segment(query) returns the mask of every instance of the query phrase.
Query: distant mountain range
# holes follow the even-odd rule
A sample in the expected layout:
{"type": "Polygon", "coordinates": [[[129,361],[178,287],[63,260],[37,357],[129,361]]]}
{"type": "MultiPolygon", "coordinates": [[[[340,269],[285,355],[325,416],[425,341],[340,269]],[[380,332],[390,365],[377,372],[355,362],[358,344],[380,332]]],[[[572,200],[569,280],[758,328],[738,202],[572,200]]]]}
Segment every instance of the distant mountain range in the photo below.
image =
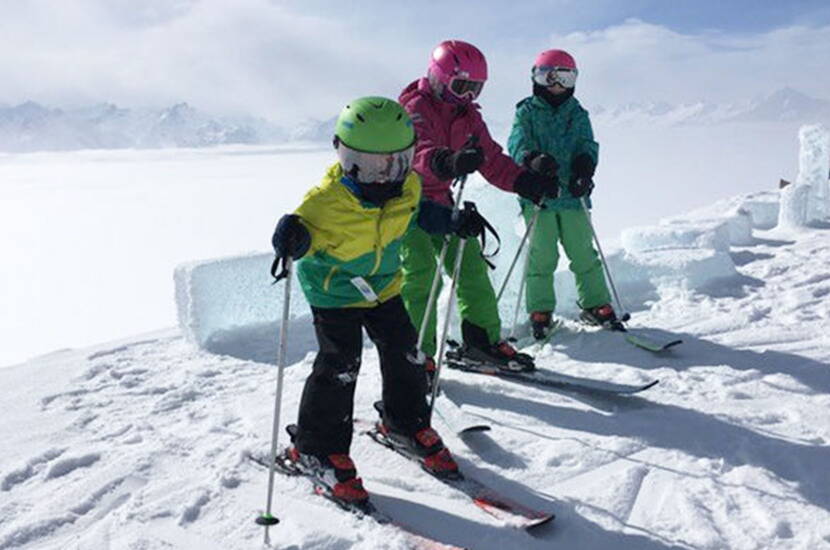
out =
{"type": "Polygon", "coordinates": [[[224,144],[253,144],[286,141],[289,135],[286,131],[262,119],[213,117],[183,102],[164,109],[125,109],[112,104],[101,104],[83,108],[69,109],[48,108],[32,101],[10,107],[0,107],[0,151],[17,151],[139,148],[200,147],[224,144]]]}
{"type": "MultiPolygon", "coordinates": [[[[50,108],[31,101],[15,106],[0,106],[0,151],[23,152],[27,151],[130,148],[199,147],[229,144],[264,144],[302,141],[306,142],[327,143],[333,134],[336,117],[323,120],[310,119],[292,128],[286,128],[260,118],[248,117],[215,117],[183,102],[164,109],[127,109],[109,103],[80,108],[68,109],[50,108]]],[[[665,102],[628,104],[615,107],[591,106],[590,111],[594,123],[607,126],[639,124],[669,126],[700,124],[778,122],[830,123],[830,101],[813,98],[791,88],[783,88],[765,97],[739,104],[718,104],[703,102],[673,105],[665,102]]],[[[507,124],[492,120],[491,134],[499,135],[507,124]]]]}
{"type": "Polygon", "coordinates": [[[596,106],[590,109],[591,116],[596,122],[611,125],[637,123],[666,125],[670,126],[686,124],[716,124],[728,122],[830,122],[830,101],[813,98],[791,88],[784,88],[767,95],[747,102],[732,104],[716,104],[703,101],[687,104],[672,105],[664,102],[648,103],[633,103],[610,108],[596,106]]]}

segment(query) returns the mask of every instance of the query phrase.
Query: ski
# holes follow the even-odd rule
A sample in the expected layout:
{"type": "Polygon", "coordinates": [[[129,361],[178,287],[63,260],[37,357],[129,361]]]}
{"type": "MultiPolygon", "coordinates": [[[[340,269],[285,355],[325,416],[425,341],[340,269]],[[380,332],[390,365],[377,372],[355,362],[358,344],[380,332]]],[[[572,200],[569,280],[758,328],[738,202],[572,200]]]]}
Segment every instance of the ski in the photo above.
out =
{"type": "Polygon", "coordinates": [[[447,367],[462,371],[495,376],[541,386],[563,388],[581,391],[616,394],[633,394],[641,392],[654,386],[660,381],[656,379],[642,384],[623,384],[588,378],[578,377],[546,370],[519,371],[507,370],[494,365],[473,361],[463,355],[460,346],[446,352],[446,363],[447,367]]]}
{"type": "MultiPolygon", "coordinates": [[[[511,343],[515,344],[517,348],[523,349],[528,347],[532,347],[532,349],[539,350],[549,343],[552,338],[563,326],[561,319],[554,318],[550,327],[548,327],[543,338],[537,339],[531,334],[528,336],[520,338],[515,337],[507,338],[511,343]]],[[[524,329],[530,330],[528,326],[525,324],[520,326],[524,329]]]]}
{"type": "Polygon", "coordinates": [[[643,334],[632,333],[630,330],[626,329],[625,340],[633,345],[642,349],[656,353],[662,352],[680,344],[683,342],[681,339],[663,340],[662,341],[643,334]]]}
{"type": "Polygon", "coordinates": [[[484,431],[488,431],[492,428],[486,424],[478,422],[474,422],[462,409],[451,400],[440,395],[434,406],[434,413],[448,428],[459,436],[470,433],[484,431]]]}
{"type": "Polygon", "coordinates": [[[616,320],[611,322],[600,324],[587,321],[584,318],[580,320],[584,325],[614,332],[620,332],[625,334],[625,340],[636,347],[655,353],[663,352],[673,347],[683,343],[682,339],[660,339],[644,334],[641,329],[629,329],[622,321],[616,320]]]}
{"type": "MultiPolygon", "coordinates": [[[[437,475],[421,466],[420,457],[397,445],[378,429],[377,424],[372,424],[371,428],[362,432],[380,445],[395,452],[401,456],[420,465],[422,470],[430,475],[435,479],[467,495],[473,502],[477,506],[485,512],[508,526],[528,530],[532,530],[553,520],[555,515],[530,508],[514,501],[500,494],[479,480],[459,472],[450,477],[437,475]]],[[[376,408],[382,411],[382,404],[376,403],[376,408]]]]}
{"type": "MultiPolygon", "coordinates": [[[[368,519],[382,525],[388,525],[399,529],[406,533],[408,546],[420,550],[464,550],[460,547],[439,542],[414,532],[398,521],[391,515],[379,509],[370,501],[363,503],[350,503],[333,497],[328,487],[318,480],[312,475],[299,468],[284,451],[278,455],[274,466],[276,472],[291,477],[303,477],[311,483],[314,494],[322,497],[336,505],[340,509],[350,513],[360,519],[368,519]]],[[[249,453],[245,455],[254,463],[265,468],[270,468],[269,459],[261,457],[249,453]]]]}

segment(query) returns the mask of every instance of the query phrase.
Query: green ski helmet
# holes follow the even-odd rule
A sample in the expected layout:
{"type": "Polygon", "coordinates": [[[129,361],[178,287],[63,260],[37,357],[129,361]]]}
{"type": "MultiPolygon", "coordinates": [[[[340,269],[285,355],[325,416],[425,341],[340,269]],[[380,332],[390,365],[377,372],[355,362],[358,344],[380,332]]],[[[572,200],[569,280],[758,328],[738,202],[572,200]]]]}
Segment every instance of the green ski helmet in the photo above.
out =
{"type": "Polygon", "coordinates": [[[372,96],[357,99],[346,105],[341,112],[336,123],[334,143],[344,173],[357,182],[365,184],[378,183],[402,182],[410,171],[414,155],[415,135],[413,124],[408,114],[400,104],[393,100],[382,97],[372,96]]]}

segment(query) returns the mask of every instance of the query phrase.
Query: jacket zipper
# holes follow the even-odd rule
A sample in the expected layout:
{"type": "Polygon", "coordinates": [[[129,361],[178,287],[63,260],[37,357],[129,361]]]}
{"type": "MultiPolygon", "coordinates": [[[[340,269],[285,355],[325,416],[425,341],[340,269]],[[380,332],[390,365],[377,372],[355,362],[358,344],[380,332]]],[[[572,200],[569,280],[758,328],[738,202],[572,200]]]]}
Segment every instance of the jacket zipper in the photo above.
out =
{"type": "Polygon", "coordinates": [[[384,207],[380,207],[380,212],[377,219],[376,228],[375,251],[376,258],[374,267],[369,274],[369,276],[374,275],[378,270],[380,266],[382,257],[381,240],[381,223],[384,211],[384,207]]]}

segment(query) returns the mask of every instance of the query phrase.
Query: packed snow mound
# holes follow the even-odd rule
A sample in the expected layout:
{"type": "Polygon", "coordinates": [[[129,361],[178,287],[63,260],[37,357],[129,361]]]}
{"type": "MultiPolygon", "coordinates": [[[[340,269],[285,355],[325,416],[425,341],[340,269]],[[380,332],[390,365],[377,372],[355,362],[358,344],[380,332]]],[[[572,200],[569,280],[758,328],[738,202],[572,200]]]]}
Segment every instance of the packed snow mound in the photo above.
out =
{"type": "MultiPolygon", "coordinates": [[[[249,254],[243,256],[193,262],[178,266],[174,272],[175,294],[179,326],[185,338],[201,348],[210,352],[263,362],[273,361],[278,350],[275,336],[279,331],[284,291],[282,286],[273,286],[270,271],[273,254],[249,254]]],[[[292,338],[287,349],[287,359],[292,362],[299,360],[315,347],[308,303],[297,284],[292,286],[289,315],[292,338]]]]}
{"type": "MultiPolygon", "coordinates": [[[[735,248],[754,244],[753,228],[766,227],[777,210],[777,194],[757,193],[727,200],[684,216],[662,220],[659,225],[631,228],[622,233],[622,249],[610,251],[607,258],[611,273],[622,298],[624,309],[641,312],[658,295],[676,288],[718,293],[746,282],[738,273],[732,257],[735,248]]],[[[274,336],[278,332],[282,308],[282,293],[272,286],[269,271],[272,254],[248,254],[243,256],[204,260],[179,266],[175,273],[176,297],[179,325],[184,335],[202,349],[248,359],[268,360],[277,352],[274,336]]],[[[483,197],[491,190],[478,178],[472,178],[464,196],[481,204],[485,215],[495,227],[501,228],[502,252],[494,259],[496,266],[492,279],[495,289],[499,290],[525,230],[524,222],[517,216],[518,208],[495,208],[483,197]]],[[[573,316],[579,309],[573,274],[565,267],[554,277],[559,313],[573,316]]],[[[518,262],[499,306],[505,335],[511,333],[522,262],[518,262]]],[[[311,326],[307,304],[296,283],[291,296],[291,328],[311,326]]],[[[289,355],[296,359],[314,349],[314,340],[292,340],[289,355]]],[[[446,291],[438,305],[443,308],[448,298],[446,291]]],[[[458,326],[454,323],[449,333],[458,334],[458,326]]],[[[495,245],[491,242],[487,250],[494,251],[495,245]]],[[[521,314],[519,324],[523,324],[525,316],[521,314]]]]}
{"type": "Polygon", "coordinates": [[[724,220],[706,220],[699,222],[679,221],[671,224],[630,228],[623,231],[621,238],[622,246],[630,253],[644,252],[652,250],[679,248],[703,248],[727,252],[730,246],[729,224],[724,220]]]}
{"type": "Polygon", "coordinates": [[[801,128],[799,132],[800,147],[798,176],[794,185],[787,186],[782,193],[779,226],[785,229],[796,230],[825,222],[830,213],[830,184],[828,180],[830,169],[830,133],[823,125],[808,125],[801,128]]]}

